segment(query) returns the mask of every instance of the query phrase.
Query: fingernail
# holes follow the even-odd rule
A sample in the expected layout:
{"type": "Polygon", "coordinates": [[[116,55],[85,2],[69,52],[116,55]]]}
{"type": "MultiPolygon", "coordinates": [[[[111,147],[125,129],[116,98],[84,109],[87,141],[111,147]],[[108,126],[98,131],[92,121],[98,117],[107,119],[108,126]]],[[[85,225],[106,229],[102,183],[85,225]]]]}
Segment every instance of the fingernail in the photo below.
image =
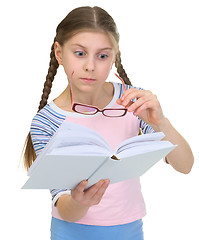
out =
{"type": "Polygon", "coordinates": [[[109,184],[110,182],[109,178],[108,180],[107,178],[105,181],[106,184],[109,184]]]}
{"type": "Polygon", "coordinates": [[[96,183],[99,185],[103,183],[103,180],[101,180],[96,183]]]}
{"type": "Polygon", "coordinates": [[[124,96],[122,96],[121,98],[122,102],[124,100],[124,96]]]}

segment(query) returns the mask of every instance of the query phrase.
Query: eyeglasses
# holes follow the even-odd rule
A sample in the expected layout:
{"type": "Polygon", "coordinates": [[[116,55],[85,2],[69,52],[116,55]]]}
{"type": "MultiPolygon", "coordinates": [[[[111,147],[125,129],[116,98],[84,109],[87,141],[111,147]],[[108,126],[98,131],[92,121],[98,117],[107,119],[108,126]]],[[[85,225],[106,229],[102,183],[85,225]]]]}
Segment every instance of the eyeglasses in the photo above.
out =
{"type": "MultiPolygon", "coordinates": [[[[86,115],[93,115],[99,112],[101,112],[104,116],[109,117],[120,117],[124,116],[127,112],[127,109],[125,108],[108,108],[100,109],[95,106],[88,105],[84,104],[79,104],[81,103],[74,102],[74,98],[71,83],[71,79],[69,79],[71,92],[72,104],[72,110],[75,112],[86,115]]],[[[123,79],[115,73],[115,74],[122,82],[124,89],[125,91],[126,89],[125,84],[123,79]]],[[[72,78],[74,71],[71,76],[72,78]]]]}

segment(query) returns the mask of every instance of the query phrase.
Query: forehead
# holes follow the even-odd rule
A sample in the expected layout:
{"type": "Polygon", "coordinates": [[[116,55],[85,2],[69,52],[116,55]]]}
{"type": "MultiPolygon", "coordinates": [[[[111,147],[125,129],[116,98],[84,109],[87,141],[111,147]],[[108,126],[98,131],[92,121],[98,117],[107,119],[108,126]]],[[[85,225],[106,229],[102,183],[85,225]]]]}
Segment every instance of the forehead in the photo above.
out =
{"type": "Polygon", "coordinates": [[[67,46],[80,45],[85,47],[86,48],[101,49],[108,48],[113,49],[113,45],[109,36],[108,35],[108,34],[101,32],[91,32],[87,31],[89,32],[81,32],[76,34],[67,41],[66,44],[67,46]]]}

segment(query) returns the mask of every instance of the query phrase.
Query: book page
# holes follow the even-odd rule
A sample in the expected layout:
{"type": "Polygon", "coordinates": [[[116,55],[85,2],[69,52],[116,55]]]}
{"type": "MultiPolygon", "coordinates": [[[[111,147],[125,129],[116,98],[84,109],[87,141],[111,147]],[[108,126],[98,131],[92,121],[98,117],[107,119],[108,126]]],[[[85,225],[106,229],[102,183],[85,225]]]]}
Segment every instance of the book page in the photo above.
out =
{"type": "Polygon", "coordinates": [[[102,147],[110,152],[111,148],[107,142],[103,137],[93,130],[75,123],[67,122],[65,121],[60,127],[57,134],[56,135],[56,141],[53,146],[53,148],[55,148],[67,146],[71,146],[88,145],[94,145],[102,147]]]}
{"type": "Polygon", "coordinates": [[[140,154],[152,152],[163,149],[173,147],[174,145],[168,141],[155,141],[151,142],[145,142],[141,144],[136,144],[130,148],[125,149],[117,154],[116,156],[120,159],[127,158],[125,157],[135,156],[140,154]]]}
{"type": "MultiPolygon", "coordinates": [[[[82,146],[81,149],[85,148],[85,144],[87,149],[93,148],[93,146],[98,146],[98,149],[103,148],[104,148],[104,151],[107,155],[107,152],[111,153],[112,151],[111,147],[103,137],[93,130],[75,123],[64,121],[47,144],[39,155],[35,160],[29,169],[28,174],[30,176],[36,167],[37,167],[44,156],[52,151],[57,148],[61,148],[60,152],[61,151],[62,151],[64,147],[71,146],[82,146]]],[[[74,153],[77,153],[77,150],[75,150],[74,153]]]]}
{"type": "Polygon", "coordinates": [[[121,152],[136,146],[140,146],[138,145],[144,146],[144,144],[156,141],[157,142],[158,140],[158,142],[165,136],[163,132],[158,132],[154,133],[150,133],[142,135],[139,135],[128,139],[124,141],[116,148],[114,153],[117,155],[118,154],[121,152]]]}
{"type": "Polygon", "coordinates": [[[105,148],[100,146],[94,145],[89,145],[83,144],[81,145],[72,145],[60,147],[55,148],[50,151],[47,155],[77,155],[75,156],[81,155],[85,155],[89,156],[96,155],[109,156],[110,154],[110,153],[107,149],[103,149],[105,148]]]}

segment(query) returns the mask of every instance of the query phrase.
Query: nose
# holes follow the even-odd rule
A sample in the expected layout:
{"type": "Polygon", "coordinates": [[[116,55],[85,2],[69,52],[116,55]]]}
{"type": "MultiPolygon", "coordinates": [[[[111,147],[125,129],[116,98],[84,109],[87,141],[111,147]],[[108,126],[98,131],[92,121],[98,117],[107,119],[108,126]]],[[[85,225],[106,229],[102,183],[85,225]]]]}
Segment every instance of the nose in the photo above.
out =
{"type": "Polygon", "coordinates": [[[95,62],[93,57],[89,57],[85,60],[84,67],[85,72],[86,71],[93,72],[95,68],[95,62]]]}

